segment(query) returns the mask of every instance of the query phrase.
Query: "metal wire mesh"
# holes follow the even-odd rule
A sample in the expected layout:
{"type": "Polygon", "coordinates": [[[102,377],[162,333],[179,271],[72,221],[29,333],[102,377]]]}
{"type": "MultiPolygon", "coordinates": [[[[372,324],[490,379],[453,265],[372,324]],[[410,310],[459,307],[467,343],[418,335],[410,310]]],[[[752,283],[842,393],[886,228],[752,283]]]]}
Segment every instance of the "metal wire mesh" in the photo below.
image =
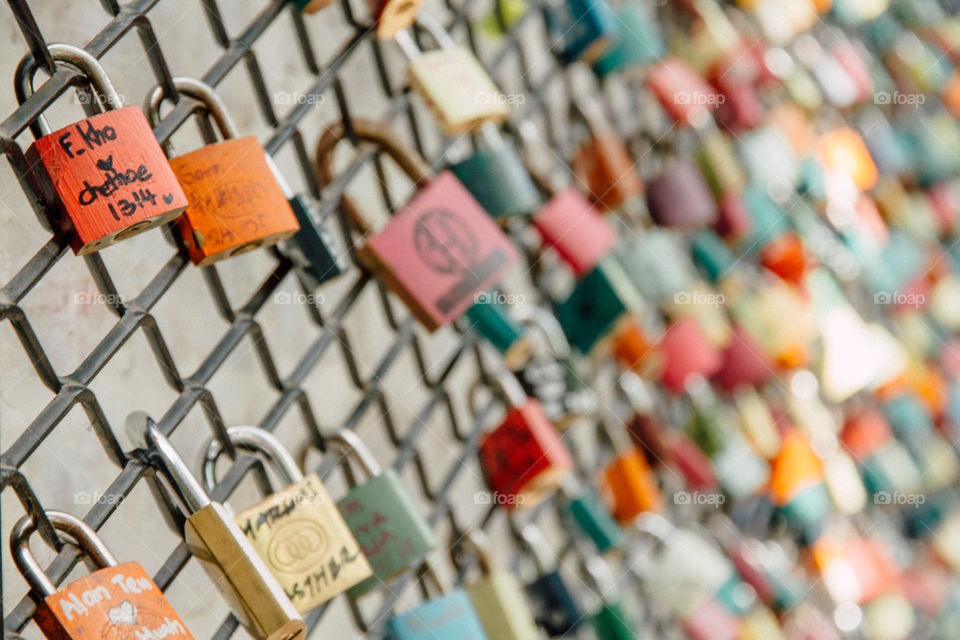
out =
{"type": "MultiPolygon", "coordinates": [[[[60,550],[47,572],[57,582],[79,562],[76,548],[59,543],[43,511],[65,507],[39,499],[30,471],[41,474],[50,441],[73,409],[81,406],[91,429],[76,436],[75,449],[99,446],[109,461],[112,480],[82,517],[97,530],[130,516],[120,505],[149,499],[141,482],[153,490],[154,504],[176,531],[183,515],[152,483],[152,473],[124,447],[122,415],[105,409],[107,390],[97,387],[98,376],[136,343],[135,336],[145,338],[166,389],[143,390],[127,400],[139,408],[147,395],[173,399],[152,416],[191,457],[210,434],[225,437],[224,407],[241,391],[214,384],[216,376],[240,354],[254,354],[258,369],[243,372],[264,389],[265,405],[259,425],[270,431],[282,425],[302,443],[323,448],[323,434],[341,426],[356,429],[365,424],[364,439],[390,443],[393,454],[388,463],[418,481],[419,496],[428,503],[431,523],[459,532],[475,524],[504,533],[505,518],[496,506],[452,505],[451,494],[458,483],[480,487],[474,460],[477,437],[490,420],[490,408],[475,416],[467,414],[457,381],[477,377],[476,338],[469,329],[425,338],[410,315],[366,272],[354,268],[332,289],[324,289],[323,305],[304,297],[313,331],[296,341],[297,358],[280,362],[269,344],[282,339],[263,318],[272,313],[302,313],[291,307],[270,311],[278,292],[297,280],[290,260],[277,250],[257,251],[263,274],[259,284],[239,295],[231,264],[203,268],[204,299],[186,297],[180,283],[196,270],[167,229],[162,258],[146,283],[136,288],[113,266],[115,253],[89,255],[82,259],[113,319],[73,369],[58,367],[34,326],[27,297],[66,261],[81,262],[55,234],[5,282],[0,293],[0,319],[14,331],[38,381],[50,391],[50,400],[20,428],[6,428],[17,436],[2,445],[2,490],[8,506],[11,491],[37,523],[41,536],[60,550]],[[194,321],[223,327],[219,339],[182,357],[171,345],[187,325],[161,326],[157,309],[171,306],[194,321]],[[350,331],[361,322],[356,313],[363,297],[371,297],[364,309],[377,308],[378,335],[388,346],[373,357],[359,358],[370,335],[350,331]],[[318,408],[333,396],[350,406],[342,422],[318,418],[318,408]],[[390,393],[397,378],[411,380],[403,400],[390,393]],[[339,388],[317,382],[317,372],[334,372],[320,377],[339,380],[339,388]],[[437,447],[427,436],[446,438],[449,446],[437,447]],[[199,408],[206,430],[192,420],[199,408]]],[[[359,154],[333,185],[321,191],[311,168],[313,139],[303,132],[319,101],[330,107],[328,120],[349,120],[374,91],[383,116],[431,161],[440,161],[455,141],[441,141],[422,107],[404,89],[403,65],[390,57],[396,50],[376,40],[359,3],[344,2],[324,12],[341,12],[347,27],[337,43],[316,40],[313,23],[280,0],[264,1],[245,25],[231,29],[241,11],[230,2],[199,1],[209,34],[221,51],[197,77],[215,88],[240,79],[231,72],[246,68],[242,80],[255,96],[254,104],[229,104],[234,112],[257,109],[270,132],[259,137],[268,153],[288,161],[288,173],[322,204],[322,215],[347,230],[337,206],[339,198],[371,166],[379,180],[383,209],[398,206],[397,192],[387,188],[390,173],[371,150],[359,154]],[[279,86],[262,71],[271,52],[258,47],[265,33],[276,28],[300,59],[299,77],[310,78],[306,86],[279,86]],[[356,85],[352,63],[357,57],[372,61],[376,82],[356,85]],[[277,90],[296,92],[297,100],[277,105],[277,90]]],[[[542,137],[559,146],[558,123],[551,113],[566,113],[571,90],[545,50],[524,43],[521,34],[542,29],[538,12],[530,12],[488,51],[477,51],[475,19],[498,7],[498,2],[448,2],[424,10],[440,12],[454,37],[471,45],[497,81],[510,81],[527,97],[524,113],[544,122],[542,137]],[[556,109],[544,108],[549,93],[556,109]]],[[[56,196],[36,183],[23,155],[38,118],[85,81],[75,69],[53,63],[42,32],[26,0],[8,1],[33,63],[50,76],[0,126],[3,151],[39,221],[44,219],[56,196]]],[[[173,47],[191,47],[150,13],[159,0],[103,1],[104,26],[83,48],[100,59],[136,39],[155,82],[173,97],[173,74],[163,53],[173,47]]],[[[349,603],[356,630],[373,632],[417,581],[409,574],[372,606],[349,603]]],[[[211,497],[227,501],[248,477],[264,492],[270,491],[266,473],[254,458],[240,455],[211,497]]],[[[196,119],[205,142],[217,139],[207,120],[194,114],[196,104],[185,98],[168,111],[154,131],[162,143],[196,119]]],[[[4,630],[22,633],[36,607],[18,584],[16,594],[4,590],[4,630]]],[[[169,549],[153,578],[166,591],[191,562],[183,542],[169,549]]],[[[229,638],[239,627],[223,605],[222,622],[211,637],[229,638]]],[[[324,634],[326,606],[306,617],[317,638],[324,634]]],[[[319,473],[330,479],[335,462],[325,458],[319,473]]],[[[541,520],[551,517],[549,503],[528,517],[541,520]]],[[[574,547],[568,536],[557,547],[560,558],[574,547]]],[[[5,530],[20,514],[8,507],[5,530]]],[[[88,114],[96,111],[95,101],[83,101],[88,114]]],[[[3,246],[18,241],[4,232],[3,246]]]]}

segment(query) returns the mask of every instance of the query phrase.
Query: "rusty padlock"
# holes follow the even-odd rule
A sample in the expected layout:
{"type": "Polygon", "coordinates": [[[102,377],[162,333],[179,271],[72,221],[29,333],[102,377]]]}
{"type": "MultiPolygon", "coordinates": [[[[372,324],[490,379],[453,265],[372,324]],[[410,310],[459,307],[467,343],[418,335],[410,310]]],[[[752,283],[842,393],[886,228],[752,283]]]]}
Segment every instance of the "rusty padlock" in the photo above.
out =
{"type": "MultiPolygon", "coordinates": [[[[517,379],[503,367],[494,367],[496,392],[507,404],[506,416],[498,426],[484,435],[478,446],[478,454],[489,489],[497,496],[497,503],[514,509],[534,507],[559,488],[563,478],[573,466],[572,456],[557,431],[536,399],[527,397],[517,379]]],[[[475,399],[483,381],[479,380],[470,388],[469,401],[471,413],[477,416],[480,412],[475,399]]]]}
{"type": "MultiPolygon", "coordinates": [[[[389,222],[380,230],[372,232],[371,225],[346,196],[341,196],[341,203],[352,225],[368,238],[358,249],[359,259],[405,302],[415,316],[431,331],[451,323],[463,314],[476,300],[477,294],[493,287],[518,256],[518,252],[504,233],[451,172],[445,171],[433,179],[416,153],[401,144],[390,130],[380,123],[354,118],[349,125],[360,141],[372,143],[390,156],[420,189],[407,204],[393,214],[389,222]]],[[[326,186],[334,180],[333,152],[339,142],[348,136],[344,123],[336,123],[326,130],[317,146],[317,170],[319,183],[326,186]]]]}
{"type": "Polygon", "coordinates": [[[427,15],[422,15],[418,21],[435,39],[440,49],[424,52],[420,50],[411,34],[406,31],[399,31],[395,36],[397,44],[409,59],[408,69],[412,88],[419,93],[435,116],[444,135],[453,136],[473,131],[486,123],[500,124],[505,121],[509,113],[507,101],[480,62],[469,49],[457,45],[439,22],[427,15]]]}
{"type": "MultiPolygon", "coordinates": [[[[237,514],[235,521],[267,565],[290,599],[301,613],[306,613],[372,575],[372,570],[337,506],[316,474],[304,475],[289,452],[275,436],[260,428],[249,426],[235,426],[227,429],[227,436],[234,447],[242,451],[258,454],[270,462],[287,485],[258,504],[237,514]]],[[[208,493],[216,487],[216,462],[225,449],[218,439],[212,439],[207,446],[204,460],[203,477],[208,493]]]]}
{"type": "MultiPolygon", "coordinates": [[[[141,110],[135,106],[123,107],[121,99],[98,60],[84,50],[66,44],[50,44],[48,49],[54,61],[68,64],[81,70],[92,86],[92,93],[107,110],[51,133],[44,117],[39,115],[32,129],[37,138],[26,151],[26,160],[34,167],[41,182],[47,182],[57,197],[55,219],[49,222],[64,234],[75,254],[86,255],[177,218],[187,206],[187,199],[165,159],[163,152],[141,110]]],[[[40,64],[30,59],[18,66],[15,86],[18,101],[22,103],[32,92],[33,75],[40,64]]]]}
{"type": "MultiPolygon", "coordinates": [[[[222,259],[274,244],[290,237],[299,230],[298,222],[266,159],[264,150],[255,136],[237,138],[237,132],[223,102],[211,87],[196,79],[177,77],[172,80],[177,91],[199,102],[198,108],[204,109],[213,117],[224,140],[170,159],[170,165],[187,194],[189,205],[177,225],[184,244],[188,247],[191,259],[197,266],[207,266],[222,259]]],[[[157,86],[148,93],[144,106],[154,126],[160,121],[160,106],[164,96],[162,87],[157,86]]]]}
{"type": "Polygon", "coordinates": [[[29,550],[29,541],[37,526],[30,516],[23,516],[11,530],[10,547],[12,559],[39,600],[34,620],[46,637],[55,640],[67,640],[71,638],[101,638],[115,640],[138,640],[142,638],[167,638],[179,640],[194,640],[192,636],[162,592],[138,562],[119,564],[92,528],[81,520],[67,513],[52,511],[45,514],[55,530],[66,534],[99,569],[70,583],[58,590],[29,550]]]}

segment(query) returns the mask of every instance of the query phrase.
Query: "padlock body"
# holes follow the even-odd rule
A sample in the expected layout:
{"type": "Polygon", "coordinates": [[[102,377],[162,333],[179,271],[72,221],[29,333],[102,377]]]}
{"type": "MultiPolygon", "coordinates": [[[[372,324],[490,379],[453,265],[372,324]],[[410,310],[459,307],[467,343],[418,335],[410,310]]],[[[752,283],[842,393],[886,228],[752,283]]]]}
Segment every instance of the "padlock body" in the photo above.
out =
{"type": "Polygon", "coordinates": [[[158,587],[153,582],[139,563],[131,562],[98,570],[75,581],[44,599],[38,608],[34,619],[46,637],[52,640],[68,640],[78,638],[107,638],[119,640],[138,640],[145,637],[161,637],[173,640],[192,640],[193,637],[158,587]]]}
{"type": "Polygon", "coordinates": [[[379,39],[391,39],[401,30],[411,27],[414,23],[423,0],[368,0],[371,14],[376,23],[376,31],[379,39]]]}
{"type": "Polygon", "coordinates": [[[593,491],[587,490],[581,495],[570,500],[569,509],[574,520],[581,531],[592,540],[599,553],[603,553],[619,547],[623,539],[623,532],[613,517],[593,491]]]}
{"type": "Polygon", "coordinates": [[[491,216],[498,219],[521,215],[528,215],[536,210],[542,203],[539,193],[514,144],[505,140],[501,145],[495,148],[482,148],[465,160],[451,164],[451,170],[491,216]]]}
{"type": "Polygon", "coordinates": [[[337,0],[293,0],[295,6],[304,13],[311,14],[317,12],[336,1],[337,0]]]}
{"type": "Polygon", "coordinates": [[[250,136],[218,142],[170,159],[170,165],[187,195],[189,205],[177,225],[192,260],[197,266],[207,266],[219,260],[261,247],[272,245],[293,235],[299,228],[296,217],[267,163],[263,148],[255,137],[250,136]]]}
{"type": "Polygon", "coordinates": [[[359,257],[402,299],[427,329],[432,331],[457,319],[475,302],[478,293],[493,287],[518,256],[517,250],[503,232],[451,172],[446,171],[438,176],[393,215],[385,227],[371,236],[358,253],[359,257]]]}
{"type": "Polygon", "coordinates": [[[573,188],[566,188],[555,196],[533,216],[532,221],[543,238],[544,243],[554,248],[563,260],[569,264],[578,278],[591,271],[607,253],[611,251],[618,241],[615,229],[600,214],[586,198],[573,188]]]}
{"type": "Polygon", "coordinates": [[[595,268],[577,282],[569,297],[555,308],[556,315],[571,346],[581,353],[588,354],[599,340],[611,332],[620,318],[629,310],[639,310],[643,303],[622,266],[611,257],[601,261],[595,268]]]}
{"type": "Polygon", "coordinates": [[[116,242],[177,218],[187,206],[187,199],[139,106],[130,106],[95,115],[42,137],[29,146],[26,156],[30,165],[38,167],[41,180],[48,180],[59,199],[60,209],[56,223],[67,238],[75,254],[84,255],[104,248],[116,242]]]}
{"type": "Polygon", "coordinates": [[[349,592],[354,598],[362,595],[401,572],[418,563],[438,544],[436,536],[393,468],[386,471],[351,489],[338,503],[347,524],[356,537],[373,571],[373,576],[351,588],[349,592]]]}
{"type": "Polygon", "coordinates": [[[629,523],[644,511],[659,511],[662,507],[662,497],[655,477],[642,451],[638,449],[632,449],[616,456],[604,471],[604,479],[612,497],[614,518],[621,523],[629,523]]]}
{"type": "Polygon", "coordinates": [[[448,638],[460,640],[489,640],[487,635],[467,593],[462,590],[456,590],[422,604],[412,610],[396,616],[386,623],[387,640],[435,640],[439,638],[448,638]]]}
{"type": "Polygon", "coordinates": [[[557,571],[551,571],[540,576],[533,582],[527,586],[526,590],[533,607],[535,619],[540,626],[552,637],[564,636],[578,628],[584,620],[584,615],[562,577],[557,571]]]}
{"type": "Polygon", "coordinates": [[[598,640],[633,640],[638,637],[634,632],[629,622],[630,618],[624,609],[622,604],[618,602],[604,602],[598,611],[591,616],[591,623],[597,636],[598,640]]]}
{"type": "Polygon", "coordinates": [[[471,131],[488,122],[500,124],[506,120],[509,112],[507,102],[481,64],[469,50],[460,47],[452,49],[442,49],[429,51],[409,62],[409,72],[412,86],[422,97],[434,114],[444,135],[455,136],[471,131]]]}
{"type": "Polygon", "coordinates": [[[572,467],[572,458],[555,427],[549,420],[539,402],[531,397],[522,406],[509,408],[505,419],[497,428],[485,435],[479,445],[479,457],[490,489],[504,497],[506,503],[517,508],[530,508],[539,503],[558,487],[561,479],[572,467]]]}
{"type": "Polygon", "coordinates": [[[306,633],[306,627],[298,612],[264,562],[222,505],[212,502],[189,516],[185,524],[184,537],[188,549],[200,562],[241,623],[253,637],[262,640],[302,640],[306,633]]]}
{"type": "Polygon", "coordinates": [[[527,326],[511,317],[507,306],[496,300],[494,291],[478,295],[478,301],[467,310],[466,315],[474,329],[484,337],[503,354],[505,364],[511,370],[517,370],[530,360],[532,347],[527,337],[527,326]]]}
{"type": "Polygon", "coordinates": [[[595,62],[593,66],[594,70],[601,78],[612,72],[624,71],[630,68],[651,63],[665,55],[667,48],[657,28],[656,22],[652,21],[641,6],[634,4],[621,4],[615,8],[617,17],[621,24],[618,37],[595,62]]]}
{"type": "Polygon", "coordinates": [[[492,639],[535,640],[540,637],[538,629],[527,603],[527,599],[523,589],[513,574],[506,570],[494,568],[480,581],[465,588],[488,636],[492,639]]]}
{"type": "Polygon", "coordinates": [[[696,165],[684,159],[673,159],[662,172],[650,181],[647,186],[647,203],[651,216],[658,225],[686,229],[693,229],[712,225],[717,221],[719,213],[716,203],[708,186],[696,165]]]}
{"type": "Polygon", "coordinates": [[[372,575],[372,571],[356,540],[336,505],[316,475],[311,474],[302,481],[273,494],[265,501],[237,515],[236,522],[268,567],[298,611],[304,614],[372,575]]]}
{"type": "Polygon", "coordinates": [[[286,244],[286,252],[298,266],[301,275],[310,289],[315,289],[326,282],[343,274],[349,269],[346,250],[336,238],[315,215],[312,200],[299,193],[289,201],[298,222],[300,229],[286,244]]]}
{"type": "Polygon", "coordinates": [[[559,5],[549,8],[545,16],[551,41],[557,43],[556,50],[557,56],[563,64],[570,64],[578,60],[591,63],[606,50],[620,33],[620,26],[617,16],[607,2],[600,0],[566,0],[559,5]]]}
{"type": "Polygon", "coordinates": [[[577,148],[571,159],[571,168],[579,180],[588,187],[592,199],[602,211],[616,210],[632,198],[642,196],[644,187],[635,164],[625,143],[615,130],[608,129],[595,132],[577,148]]]}

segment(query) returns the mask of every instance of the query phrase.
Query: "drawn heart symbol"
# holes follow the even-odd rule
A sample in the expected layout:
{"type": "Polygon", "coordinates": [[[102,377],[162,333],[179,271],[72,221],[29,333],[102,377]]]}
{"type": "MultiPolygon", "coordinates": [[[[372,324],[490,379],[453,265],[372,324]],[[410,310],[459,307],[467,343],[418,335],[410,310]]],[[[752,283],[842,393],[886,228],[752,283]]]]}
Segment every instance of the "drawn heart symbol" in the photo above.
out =
{"type": "Polygon", "coordinates": [[[129,601],[125,600],[116,607],[109,609],[107,613],[109,621],[114,624],[135,624],[137,619],[137,611],[135,606],[129,601]]]}
{"type": "Polygon", "coordinates": [[[162,196],[164,203],[168,205],[172,204],[173,200],[174,200],[174,196],[171,192],[162,196]]]}
{"type": "Polygon", "coordinates": [[[96,161],[96,166],[101,170],[106,172],[109,171],[113,171],[113,159],[112,154],[106,158],[96,161]]]}

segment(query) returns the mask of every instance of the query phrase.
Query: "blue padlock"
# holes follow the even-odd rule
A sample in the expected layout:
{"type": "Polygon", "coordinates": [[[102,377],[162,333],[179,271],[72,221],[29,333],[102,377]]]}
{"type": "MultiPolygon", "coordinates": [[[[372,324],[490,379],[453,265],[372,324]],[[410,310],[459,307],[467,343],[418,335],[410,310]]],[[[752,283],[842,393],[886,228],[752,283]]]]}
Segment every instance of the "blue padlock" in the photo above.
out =
{"type": "Polygon", "coordinates": [[[588,63],[595,61],[620,34],[620,24],[617,16],[605,0],[565,0],[557,5],[549,6],[544,8],[546,24],[551,46],[561,63],[565,65],[581,60],[588,63]]]}
{"type": "Polygon", "coordinates": [[[657,61],[667,53],[666,45],[658,30],[657,25],[636,2],[625,2],[616,7],[616,15],[622,25],[619,36],[596,61],[593,66],[595,73],[602,78],[611,73],[625,71],[630,68],[644,65],[657,61]]]}
{"type": "MultiPolygon", "coordinates": [[[[438,638],[464,640],[489,640],[477,613],[467,592],[461,589],[457,589],[438,596],[390,619],[386,625],[386,640],[437,640],[438,638]]],[[[424,573],[424,579],[429,578],[442,593],[440,583],[432,569],[428,567],[424,573]]]]}

